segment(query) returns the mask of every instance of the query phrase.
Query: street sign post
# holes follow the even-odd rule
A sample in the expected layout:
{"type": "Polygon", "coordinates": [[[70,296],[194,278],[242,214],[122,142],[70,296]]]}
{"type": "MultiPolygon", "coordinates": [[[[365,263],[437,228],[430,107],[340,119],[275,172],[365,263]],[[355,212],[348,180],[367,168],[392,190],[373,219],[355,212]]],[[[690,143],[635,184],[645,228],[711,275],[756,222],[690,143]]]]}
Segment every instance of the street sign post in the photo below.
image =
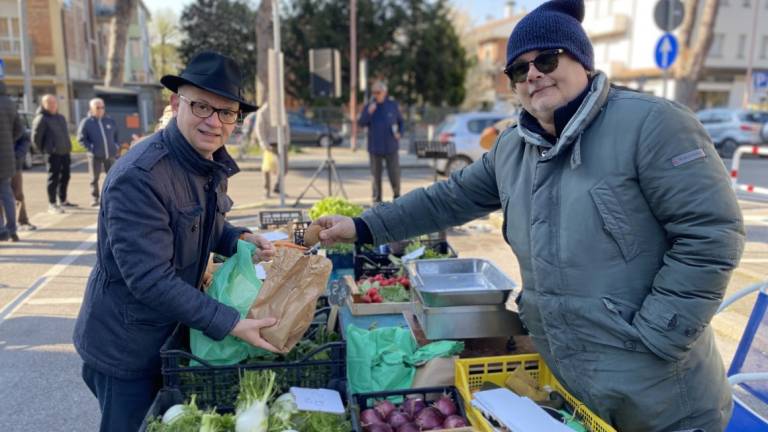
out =
{"type": "Polygon", "coordinates": [[[752,71],[752,82],[753,88],[756,92],[766,90],[768,90],[768,71],[752,71]]]}
{"type": "Polygon", "coordinates": [[[658,41],[655,47],[655,60],[658,67],[663,70],[669,69],[674,62],[678,54],[678,43],[676,37],[670,33],[665,33],[658,41]]]}
{"type": "Polygon", "coordinates": [[[666,32],[670,32],[677,28],[682,23],[684,16],[684,4],[679,0],[659,0],[654,9],[654,19],[657,26],[662,30],[666,32]]]}

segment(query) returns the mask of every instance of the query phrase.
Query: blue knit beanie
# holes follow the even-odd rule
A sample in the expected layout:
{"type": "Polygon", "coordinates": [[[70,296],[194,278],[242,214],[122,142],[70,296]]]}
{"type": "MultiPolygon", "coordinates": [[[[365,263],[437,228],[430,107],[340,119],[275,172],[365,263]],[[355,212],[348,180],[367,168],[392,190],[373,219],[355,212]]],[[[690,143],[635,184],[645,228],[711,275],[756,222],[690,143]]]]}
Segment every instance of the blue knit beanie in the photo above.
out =
{"type": "Polygon", "coordinates": [[[581,24],[585,14],[584,0],[551,0],[538,7],[522,18],[514,28],[509,38],[507,48],[507,67],[521,55],[530,51],[563,48],[589,71],[594,70],[594,55],[592,45],[581,24]]]}

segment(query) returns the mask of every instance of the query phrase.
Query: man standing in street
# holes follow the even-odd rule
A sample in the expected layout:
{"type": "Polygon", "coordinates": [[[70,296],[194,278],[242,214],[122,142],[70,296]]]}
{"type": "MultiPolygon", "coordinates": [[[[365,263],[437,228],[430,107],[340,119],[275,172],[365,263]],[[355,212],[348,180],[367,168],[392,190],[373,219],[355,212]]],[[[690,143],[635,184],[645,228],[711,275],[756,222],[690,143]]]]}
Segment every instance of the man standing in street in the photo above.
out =
{"type": "Polygon", "coordinates": [[[240,171],[226,150],[225,144],[243,113],[254,111],[256,107],[243,99],[243,81],[239,66],[233,59],[213,52],[203,52],[194,57],[181,74],[164,76],[160,82],[173,93],[172,102],[179,102],[177,114],[164,129],[140,141],[112,167],[104,183],[98,220],[97,260],[91,273],[74,331],[74,346],[83,360],[82,377],[99,402],[102,432],[136,432],[162,384],[159,349],[179,323],[202,332],[216,341],[232,335],[258,347],[273,351],[278,350],[261,337],[260,329],[276,324],[275,318],[257,319],[242,318],[236,309],[216,301],[200,289],[210,252],[232,257],[240,239],[257,245],[258,259],[269,259],[275,254],[271,242],[243,228],[232,226],[224,217],[234,204],[226,193],[228,178],[240,171]]]}
{"type": "Polygon", "coordinates": [[[5,83],[0,80],[0,208],[0,240],[4,241],[10,239],[15,242],[19,240],[17,233],[15,210],[15,200],[11,184],[16,168],[14,150],[15,141],[23,135],[23,127],[14,103],[7,95],[5,83]]]}
{"type": "Polygon", "coordinates": [[[403,132],[403,122],[398,103],[387,94],[387,87],[382,81],[377,81],[372,85],[373,100],[362,110],[358,122],[361,127],[368,127],[367,145],[369,154],[370,166],[373,177],[372,191],[374,204],[382,202],[382,164],[386,161],[387,172],[393,193],[393,199],[399,198],[400,192],[399,140],[403,132]]]}
{"type": "Polygon", "coordinates": [[[517,22],[508,40],[506,73],[523,108],[517,125],[502,132],[494,146],[482,158],[443,181],[410,192],[398,200],[369,209],[356,219],[332,215],[314,222],[327,229],[319,233],[325,244],[351,240],[378,245],[460,225],[498,210],[503,211],[502,235],[519,261],[524,287],[514,303],[536,349],[561,384],[595,413],[621,432],[654,432],[688,430],[724,431],[732,412],[732,392],[710,323],[726,292],[733,269],[737,267],[746,241],[743,219],[729,176],[706,131],[691,110],[673,101],[611,85],[606,74],[595,69],[593,47],[581,23],[585,15],[584,0],[549,0],[517,22]]]}
{"type": "Polygon", "coordinates": [[[118,135],[117,126],[114,120],[106,114],[104,101],[100,98],[94,98],[89,101],[89,115],[81,121],[78,130],[77,140],[88,151],[89,170],[91,177],[91,194],[93,198],[92,207],[98,207],[100,192],[99,185],[99,178],[102,171],[108,173],[118,153],[118,135]]]}
{"type": "MultiPolygon", "coordinates": [[[[264,177],[266,197],[270,197],[270,190],[271,176],[274,176],[275,180],[273,192],[279,195],[281,180],[279,177],[278,127],[272,126],[270,119],[271,108],[268,102],[265,102],[258,110],[255,115],[253,130],[251,132],[251,140],[255,140],[262,149],[262,170],[264,177]]],[[[287,150],[289,146],[290,134],[290,130],[287,122],[283,132],[283,136],[285,145],[284,158],[284,172],[287,172],[288,165],[287,150]]]]}
{"type": "Polygon", "coordinates": [[[52,94],[47,94],[42,97],[41,106],[38,110],[32,126],[32,141],[38,150],[47,155],[47,168],[48,172],[47,191],[49,202],[49,213],[63,213],[63,208],[77,206],[67,201],[67,190],[70,177],[71,152],[72,148],[66,119],[58,111],[58,102],[56,96],[52,94]]]}
{"type": "MultiPolygon", "coordinates": [[[[30,151],[31,141],[28,133],[25,131],[19,139],[17,139],[14,148],[16,163],[16,172],[13,177],[11,183],[13,192],[18,210],[18,231],[31,231],[36,230],[36,226],[31,224],[26,210],[25,199],[23,191],[23,171],[27,155],[30,151]]],[[[21,126],[24,127],[24,122],[21,126]]]]}

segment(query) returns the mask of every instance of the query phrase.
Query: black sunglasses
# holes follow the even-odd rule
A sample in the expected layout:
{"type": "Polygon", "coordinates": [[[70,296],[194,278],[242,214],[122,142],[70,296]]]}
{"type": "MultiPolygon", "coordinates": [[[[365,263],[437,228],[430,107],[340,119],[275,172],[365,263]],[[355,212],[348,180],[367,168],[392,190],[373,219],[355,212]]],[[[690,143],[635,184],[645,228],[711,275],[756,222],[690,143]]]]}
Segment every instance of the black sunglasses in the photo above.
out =
{"type": "Polygon", "coordinates": [[[559,62],[559,56],[566,51],[563,49],[554,49],[541,52],[531,61],[522,61],[513,63],[504,69],[504,72],[514,84],[521,83],[526,81],[531,64],[535,65],[536,69],[542,73],[547,74],[552,72],[557,69],[559,62]]]}

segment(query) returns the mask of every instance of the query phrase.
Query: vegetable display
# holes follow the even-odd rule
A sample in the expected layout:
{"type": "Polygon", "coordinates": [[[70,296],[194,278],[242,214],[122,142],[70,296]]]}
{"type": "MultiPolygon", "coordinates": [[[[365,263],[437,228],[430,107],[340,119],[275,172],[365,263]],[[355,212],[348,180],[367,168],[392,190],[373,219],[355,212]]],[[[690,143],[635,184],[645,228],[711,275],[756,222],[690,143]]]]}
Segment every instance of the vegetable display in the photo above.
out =
{"type": "Polygon", "coordinates": [[[363,294],[360,298],[360,302],[367,303],[398,302],[408,302],[410,298],[409,290],[410,286],[410,281],[406,276],[397,274],[391,277],[386,277],[382,274],[378,274],[370,277],[364,277],[357,281],[358,288],[363,294]]]}
{"type": "Polygon", "coordinates": [[[408,398],[398,407],[388,400],[377,401],[373,408],[363,409],[360,414],[360,423],[364,432],[403,432],[436,430],[462,428],[468,425],[467,421],[459,415],[456,404],[449,395],[445,394],[429,406],[422,398],[408,398]]]}
{"type": "Polygon", "coordinates": [[[307,213],[312,221],[324,216],[333,215],[338,215],[352,217],[356,217],[363,213],[363,209],[361,206],[353,204],[345,199],[338,197],[326,197],[314,204],[307,213]]]}

